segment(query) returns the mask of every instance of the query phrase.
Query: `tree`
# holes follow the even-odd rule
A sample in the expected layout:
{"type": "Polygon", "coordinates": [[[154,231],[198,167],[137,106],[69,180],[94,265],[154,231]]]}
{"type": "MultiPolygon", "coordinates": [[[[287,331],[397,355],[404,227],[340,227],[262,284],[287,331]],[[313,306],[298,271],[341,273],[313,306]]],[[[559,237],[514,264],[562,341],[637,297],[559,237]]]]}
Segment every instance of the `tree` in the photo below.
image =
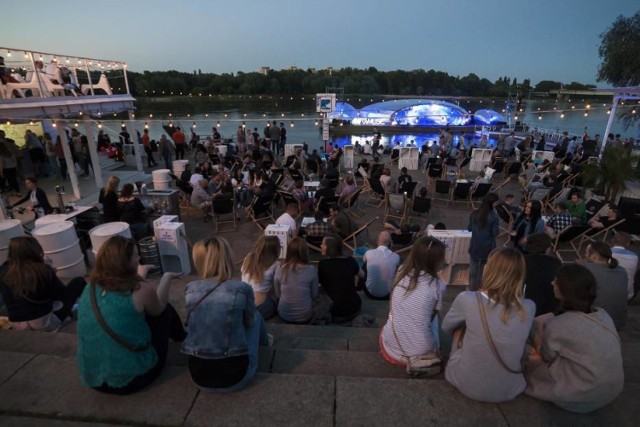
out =
{"type": "Polygon", "coordinates": [[[626,189],[626,182],[634,178],[635,172],[633,165],[639,159],[632,156],[628,150],[617,144],[608,144],[604,151],[602,159],[599,165],[594,164],[586,165],[583,173],[584,185],[589,188],[593,188],[596,193],[604,195],[607,202],[615,202],[620,191],[626,189]]]}
{"type": "Polygon", "coordinates": [[[600,35],[601,43],[598,52],[603,61],[598,70],[597,81],[605,81],[615,86],[635,86],[640,85],[640,12],[637,12],[633,17],[627,18],[621,15],[617,17],[613,23],[605,32],[600,35]]]}

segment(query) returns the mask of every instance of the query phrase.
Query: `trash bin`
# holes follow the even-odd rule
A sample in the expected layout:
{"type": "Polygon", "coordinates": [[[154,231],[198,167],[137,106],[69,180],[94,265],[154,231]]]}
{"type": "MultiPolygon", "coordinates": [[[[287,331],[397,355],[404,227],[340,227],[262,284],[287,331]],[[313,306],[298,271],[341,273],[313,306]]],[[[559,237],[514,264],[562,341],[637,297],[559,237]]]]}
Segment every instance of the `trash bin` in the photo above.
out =
{"type": "Polygon", "coordinates": [[[139,240],[138,245],[138,250],[140,258],[140,264],[145,265],[153,265],[156,266],[147,273],[150,275],[160,275],[163,273],[161,265],[160,254],[158,245],[153,235],[148,237],[145,237],[139,240]]]}

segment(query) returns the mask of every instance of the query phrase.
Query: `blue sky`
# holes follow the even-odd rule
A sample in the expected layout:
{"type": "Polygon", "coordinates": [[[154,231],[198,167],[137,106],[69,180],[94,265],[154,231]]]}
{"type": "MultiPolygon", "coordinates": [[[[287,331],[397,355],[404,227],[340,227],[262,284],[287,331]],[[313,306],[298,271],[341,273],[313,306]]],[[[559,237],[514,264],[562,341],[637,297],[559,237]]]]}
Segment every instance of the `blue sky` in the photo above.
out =
{"type": "Polygon", "coordinates": [[[365,0],[321,1],[267,0],[203,1],[197,0],[115,0],[96,2],[69,0],[29,0],[8,2],[3,7],[3,21],[0,27],[0,46],[126,61],[130,70],[169,70],[215,72],[254,71],[263,66],[279,69],[294,65],[300,68],[350,67],[363,68],[373,66],[381,70],[434,69],[463,77],[471,72],[494,81],[501,76],[530,78],[534,84],[542,80],[569,82],[596,83],[599,37],[618,15],[630,16],[640,10],[638,0],[511,0],[457,1],[435,0],[399,0],[395,1],[365,0]]]}

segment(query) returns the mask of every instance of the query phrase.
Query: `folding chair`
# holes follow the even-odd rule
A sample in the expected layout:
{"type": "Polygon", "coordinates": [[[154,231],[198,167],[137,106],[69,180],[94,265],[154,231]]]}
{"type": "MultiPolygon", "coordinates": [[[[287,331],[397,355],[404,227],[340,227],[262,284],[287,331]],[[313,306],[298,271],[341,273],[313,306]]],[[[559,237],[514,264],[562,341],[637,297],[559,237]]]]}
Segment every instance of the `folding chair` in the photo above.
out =
{"type": "Polygon", "coordinates": [[[493,177],[497,177],[497,175],[499,175],[503,174],[507,163],[505,160],[496,160],[492,163],[491,168],[495,170],[493,173],[493,177]]]}
{"type": "Polygon", "coordinates": [[[592,228],[587,231],[581,238],[578,244],[578,250],[581,251],[583,247],[583,245],[589,241],[595,241],[599,239],[602,241],[605,241],[609,232],[613,230],[619,225],[625,222],[627,220],[624,218],[619,220],[605,228],[601,229],[596,229],[592,228]]]}
{"type": "Polygon", "coordinates": [[[502,237],[500,236],[508,235],[510,229],[513,223],[514,219],[510,211],[503,205],[499,205],[496,207],[496,211],[499,217],[502,222],[499,226],[501,231],[497,237],[502,237]]]}
{"type": "Polygon", "coordinates": [[[407,198],[402,194],[392,194],[390,193],[386,195],[385,204],[385,213],[383,221],[387,223],[387,218],[396,218],[400,220],[400,225],[407,220],[408,213],[407,198]]]}
{"type": "Polygon", "coordinates": [[[408,182],[403,184],[400,188],[399,191],[400,193],[404,193],[408,199],[412,198],[419,183],[420,182],[414,181],[410,182],[408,182]]]}
{"type": "Polygon", "coordinates": [[[457,182],[453,188],[451,200],[455,209],[456,200],[462,200],[464,204],[466,202],[469,208],[471,206],[471,202],[470,198],[472,183],[468,182],[457,182]]]}
{"type": "Polygon", "coordinates": [[[368,199],[365,203],[365,205],[379,208],[384,204],[385,198],[386,193],[380,181],[381,180],[369,178],[368,181],[371,191],[368,199]]]}
{"type": "Polygon", "coordinates": [[[451,200],[451,189],[452,185],[451,181],[439,179],[435,181],[435,188],[433,201],[435,206],[435,202],[439,200],[445,201],[445,206],[448,206],[448,204],[451,200]]]}
{"type": "Polygon", "coordinates": [[[356,174],[354,174],[354,179],[357,183],[358,174],[363,181],[362,183],[363,191],[364,192],[366,193],[371,191],[371,189],[368,182],[369,176],[368,172],[361,165],[358,169],[356,174]]]}
{"type": "Polygon", "coordinates": [[[319,165],[317,160],[311,159],[306,159],[305,164],[308,172],[312,174],[317,175],[320,169],[319,165]]]}
{"type": "Polygon", "coordinates": [[[334,204],[338,204],[339,198],[338,196],[329,197],[323,196],[318,201],[317,209],[324,213],[325,215],[329,215],[329,207],[334,204]]]}
{"type": "Polygon", "coordinates": [[[379,219],[379,217],[375,217],[364,225],[343,239],[343,244],[352,252],[359,246],[368,246],[368,227],[375,221],[379,219]],[[358,245],[358,238],[360,234],[365,234],[366,232],[366,236],[363,236],[364,242],[362,245],[358,245]]]}
{"type": "Polygon", "coordinates": [[[521,172],[522,168],[522,164],[523,163],[514,161],[509,163],[506,168],[506,176],[517,175],[521,172]]]}
{"type": "Polygon", "coordinates": [[[490,192],[493,185],[492,183],[479,183],[472,191],[470,195],[470,202],[473,209],[476,209],[474,202],[475,201],[481,200],[490,192]]]}
{"type": "Polygon", "coordinates": [[[548,198],[545,203],[545,208],[549,210],[553,211],[556,205],[561,202],[565,202],[568,200],[570,192],[573,189],[569,187],[565,187],[553,196],[548,198]]]}
{"type": "Polygon", "coordinates": [[[404,233],[391,233],[391,239],[392,243],[391,250],[396,253],[406,248],[410,248],[413,244],[415,239],[415,233],[411,232],[404,233]]]}
{"type": "Polygon", "coordinates": [[[303,174],[299,170],[290,168],[288,171],[289,175],[294,182],[300,180],[304,181],[305,179],[303,174]]]}
{"type": "Polygon", "coordinates": [[[212,213],[214,224],[214,232],[217,233],[223,232],[236,231],[236,220],[235,203],[234,199],[230,198],[214,198],[212,201],[212,213]],[[227,230],[221,231],[219,226],[221,224],[233,224],[232,228],[227,230]],[[231,219],[226,220],[222,220],[221,217],[223,215],[231,215],[231,219]]]}
{"type": "Polygon", "coordinates": [[[349,197],[346,201],[346,213],[351,215],[356,218],[359,218],[365,215],[364,211],[361,210],[358,205],[358,199],[364,188],[360,187],[353,193],[349,197]]]}
{"type": "Polygon", "coordinates": [[[541,202],[544,207],[545,203],[545,199],[549,194],[551,190],[550,188],[540,188],[536,189],[531,193],[527,199],[527,201],[537,200],[541,202]]]}
{"type": "Polygon", "coordinates": [[[407,219],[408,221],[413,218],[420,219],[418,220],[424,221],[424,226],[420,228],[425,228],[430,216],[431,204],[431,199],[426,197],[414,196],[412,207],[407,219]]]}
{"type": "Polygon", "coordinates": [[[444,166],[441,164],[437,163],[433,163],[429,165],[428,164],[427,175],[427,181],[428,185],[429,183],[433,184],[437,180],[441,179],[443,175],[444,170],[444,166]]]}
{"type": "Polygon", "coordinates": [[[500,193],[503,187],[510,182],[510,178],[506,178],[495,186],[492,191],[497,194],[500,195],[500,193]]]}
{"type": "Polygon", "coordinates": [[[253,199],[251,205],[247,208],[247,212],[253,221],[260,229],[264,229],[264,226],[260,222],[265,221],[275,222],[272,212],[272,204],[273,200],[272,197],[267,197],[255,195],[253,199]]]}
{"type": "Polygon", "coordinates": [[[590,227],[586,226],[581,226],[571,225],[558,232],[552,243],[552,249],[558,258],[563,262],[572,262],[576,260],[565,261],[561,254],[564,253],[575,253],[577,259],[581,259],[580,250],[580,243],[582,240],[582,236],[589,231],[590,227]],[[564,249],[559,248],[560,243],[568,244],[568,247],[564,249]]]}

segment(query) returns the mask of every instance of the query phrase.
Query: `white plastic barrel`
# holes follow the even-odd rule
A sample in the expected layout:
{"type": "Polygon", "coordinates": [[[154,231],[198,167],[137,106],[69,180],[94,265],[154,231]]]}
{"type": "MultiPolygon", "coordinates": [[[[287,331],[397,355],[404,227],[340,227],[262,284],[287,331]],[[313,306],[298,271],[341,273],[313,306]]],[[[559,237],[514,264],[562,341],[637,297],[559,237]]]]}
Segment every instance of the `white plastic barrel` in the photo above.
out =
{"type": "Polygon", "coordinates": [[[45,261],[54,267],[59,278],[64,279],[69,279],[86,274],[86,269],[84,261],[84,256],[80,248],[79,242],[74,223],[69,221],[47,224],[37,227],[32,232],[32,236],[39,242],[43,249],[45,261]]]}
{"type": "Polygon", "coordinates": [[[5,262],[7,258],[8,252],[8,248],[11,238],[23,236],[24,232],[21,221],[17,219],[9,219],[0,221],[0,264],[5,262]]]}
{"type": "Polygon", "coordinates": [[[111,237],[117,235],[129,238],[132,238],[129,224],[125,222],[111,222],[99,225],[91,229],[89,233],[94,254],[97,254],[101,246],[111,237]]]}
{"type": "Polygon", "coordinates": [[[217,146],[218,151],[221,156],[226,156],[228,148],[226,145],[221,144],[217,146]]]}
{"type": "Polygon", "coordinates": [[[35,227],[39,227],[40,226],[57,222],[62,222],[67,220],[67,215],[65,214],[50,214],[41,217],[35,220],[35,227]]]}
{"type": "Polygon", "coordinates": [[[171,189],[171,178],[169,174],[171,170],[167,169],[160,169],[152,171],[152,177],[154,189],[171,189]]]}
{"type": "Polygon", "coordinates": [[[177,160],[173,161],[173,173],[178,177],[180,177],[182,173],[187,168],[185,167],[189,164],[189,160],[177,160]]]}

